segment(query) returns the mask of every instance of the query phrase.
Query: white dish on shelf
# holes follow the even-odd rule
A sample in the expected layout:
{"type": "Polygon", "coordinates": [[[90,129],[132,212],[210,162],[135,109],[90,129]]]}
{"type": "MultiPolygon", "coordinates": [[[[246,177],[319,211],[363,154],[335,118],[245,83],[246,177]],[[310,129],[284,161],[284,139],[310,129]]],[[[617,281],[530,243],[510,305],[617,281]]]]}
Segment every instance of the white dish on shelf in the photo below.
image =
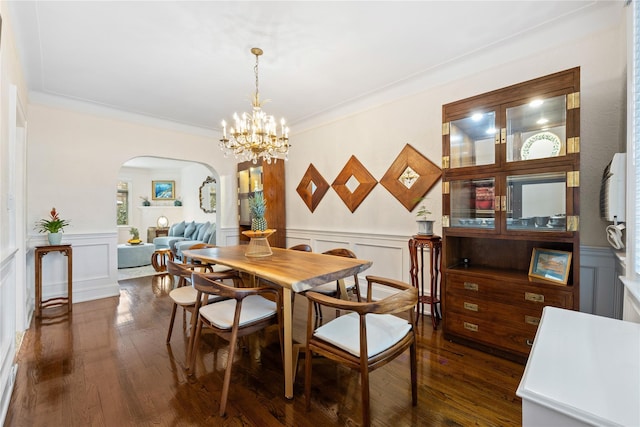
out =
{"type": "Polygon", "coordinates": [[[555,157],[560,154],[562,144],[558,136],[551,132],[546,131],[544,132],[540,132],[528,138],[524,143],[521,149],[521,158],[524,160],[541,159],[539,158],[555,157]]]}

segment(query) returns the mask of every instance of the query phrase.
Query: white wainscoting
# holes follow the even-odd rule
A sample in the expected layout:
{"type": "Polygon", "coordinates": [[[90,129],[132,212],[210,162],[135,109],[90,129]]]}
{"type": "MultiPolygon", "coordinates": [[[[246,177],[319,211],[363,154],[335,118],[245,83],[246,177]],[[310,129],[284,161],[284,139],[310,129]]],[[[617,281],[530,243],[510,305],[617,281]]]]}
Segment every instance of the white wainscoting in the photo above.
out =
{"type": "Polygon", "coordinates": [[[322,252],[336,248],[347,248],[354,252],[359,258],[373,261],[372,267],[361,273],[362,278],[367,275],[375,275],[399,280],[410,283],[410,277],[409,273],[410,261],[408,246],[409,236],[387,235],[380,234],[378,235],[324,231],[295,230],[287,229],[287,248],[299,244],[309,244],[315,252],[322,252]]]}
{"type": "Polygon", "coordinates": [[[239,226],[231,227],[222,227],[218,226],[216,232],[216,244],[219,246],[231,246],[239,244],[239,226]]]}
{"type": "Polygon", "coordinates": [[[13,362],[16,354],[16,330],[15,326],[16,314],[15,306],[16,300],[15,292],[16,286],[16,257],[17,251],[14,250],[0,260],[0,307],[3,307],[0,311],[0,423],[4,423],[4,421],[13,389],[16,368],[13,362]]]}
{"type": "Polygon", "coordinates": [[[580,251],[580,311],[607,317],[621,319],[624,290],[616,272],[616,256],[610,247],[591,247],[581,246],[580,251]]]}
{"type": "MultiPolygon", "coordinates": [[[[119,295],[119,288],[117,280],[117,242],[118,234],[113,233],[77,234],[64,233],[62,243],[72,245],[73,259],[73,302],[76,303],[119,295]]],[[[50,252],[42,258],[42,289],[43,301],[52,297],[66,294],[67,280],[67,273],[66,256],[56,252],[50,252]]],[[[42,245],[47,245],[46,236],[42,235],[31,236],[28,243],[27,266],[29,280],[27,285],[30,295],[34,295],[34,279],[35,275],[34,266],[34,247],[42,245]]],[[[35,300],[31,300],[35,305],[35,300]]]]}
{"type": "MultiPolygon", "coordinates": [[[[358,258],[372,261],[372,267],[360,273],[358,277],[361,284],[361,291],[365,293],[366,275],[372,275],[384,277],[411,283],[409,271],[410,265],[410,259],[408,247],[409,236],[389,235],[375,235],[359,233],[352,233],[287,229],[287,247],[302,244],[309,244],[314,252],[323,252],[336,248],[347,248],[354,252],[358,258]]],[[[386,296],[374,288],[374,297],[381,298],[386,296]]],[[[348,285],[354,280],[344,279],[348,285]]],[[[424,291],[429,290],[428,285],[424,291]]],[[[430,311],[425,307],[425,312],[430,311]]]]}

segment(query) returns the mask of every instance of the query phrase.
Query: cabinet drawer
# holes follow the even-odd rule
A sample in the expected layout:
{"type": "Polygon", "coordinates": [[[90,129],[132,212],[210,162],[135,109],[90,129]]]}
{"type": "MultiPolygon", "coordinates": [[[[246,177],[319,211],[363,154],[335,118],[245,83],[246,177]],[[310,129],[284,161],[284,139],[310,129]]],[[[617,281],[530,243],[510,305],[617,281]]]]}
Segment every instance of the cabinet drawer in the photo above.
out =
{"type": "Polygon", "coordinates": [[[461,337],[510,352],[515,352],[522,355],[528,355],[535,336],[535,328],[527,331],[519,328],[515,328],[512,324],[504,322],[497,322],[465,315],[450,311],[444,319],[446,333],[461,337]]]}
{"type": "Polygon", "coordinates": [[[495,279],[489,279],[482,277],[475,277],[471,275],[447,274],[445,289],[445,295],[461,295],[504,302],[510,304],[534,307],[543,307],[549,305],[564,308],[573,308],[573,295],[570,289],[556,285],[540,286],[535,286],[524,281],[495,279]]]}
{"type": "Polygon", "coordinates": [[[449,295],[446,301],[447,304],[446,313],[456,313],[463,316],[493,323],[502,323],[516,329],[535,335],[542,313],[542,308],[536,308],[520,307],[503,303],[490,301],[483,299],[477,299],[469,296],[449,295]]]}

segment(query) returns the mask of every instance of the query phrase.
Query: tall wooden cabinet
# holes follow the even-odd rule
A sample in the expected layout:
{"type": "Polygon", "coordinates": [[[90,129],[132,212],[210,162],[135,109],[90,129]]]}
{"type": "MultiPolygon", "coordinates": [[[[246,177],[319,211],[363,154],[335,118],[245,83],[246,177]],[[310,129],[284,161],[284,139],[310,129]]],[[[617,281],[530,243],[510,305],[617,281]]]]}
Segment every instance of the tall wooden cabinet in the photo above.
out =
{"type": "Polygon", "coordinates": [[[579,110],[579,68],[574,68],[443,106],[443,329],[446,338],[474,346],[519,361],[526,360],[533,342],[543,307],[547,305],[579,310],[579,110]],[[561,252],[562,256],[571,255],[566,283],[554,274],[557,258],[544,258],[551,280],[532,278],[529,273],[534,248],[561,252]]]}
{"type": "Polygon", "coordinates": [[[250,240],[241,233],[251,229],[251,217],[249,207],[249,197],[254,195],[256,191],[262,190],[267,203],[265,216],[268,228],[278,230],[267,239],[272,247],[286,248],[285,185],[285,178],[284,161],[280,160],[270,164],[265,161],[255,164],[250,161],[239,163],[237,168],[239,227],[241,244],[250,240]]]}

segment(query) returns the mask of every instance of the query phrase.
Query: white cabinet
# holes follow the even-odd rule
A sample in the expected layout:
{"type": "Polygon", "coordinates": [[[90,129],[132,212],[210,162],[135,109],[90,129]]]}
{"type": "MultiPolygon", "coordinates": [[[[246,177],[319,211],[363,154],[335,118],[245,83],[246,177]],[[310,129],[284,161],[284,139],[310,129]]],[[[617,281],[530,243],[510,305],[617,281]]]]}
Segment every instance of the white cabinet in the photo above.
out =
{"type": "Polygon", "coordinates": [[[622,280],[624,287],[623,314],[623,320],[631,322],[640,323],[640,282],[636,280],[631,280],[623,277],[622,280]]]}
{"type": "Polygon", "coordinates": [[[522,400],[523,426],[548,426],[552,425],[573,426],[589,425],[608,426],[640,426],[640,331],[640,324],[553,307],[545,307],[538,331],[517,394],[522,400]]]}

